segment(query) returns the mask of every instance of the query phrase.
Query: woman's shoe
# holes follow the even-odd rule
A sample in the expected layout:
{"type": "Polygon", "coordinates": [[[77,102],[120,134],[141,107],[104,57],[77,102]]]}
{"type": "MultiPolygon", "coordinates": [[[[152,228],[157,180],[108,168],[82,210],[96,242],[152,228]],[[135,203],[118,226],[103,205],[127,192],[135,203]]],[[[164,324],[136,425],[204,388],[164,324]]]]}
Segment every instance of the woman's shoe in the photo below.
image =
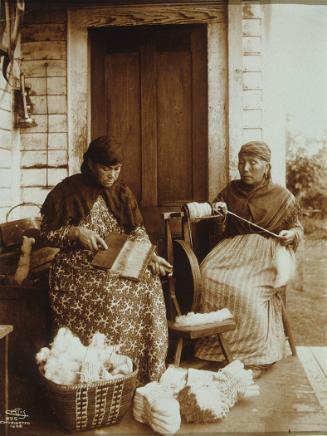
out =
{"type": "Polygon", "coordinates": [[[260,369],[251,369],[252,373],[253,380],[256,380],[262,376],[264,372],[264,370],[260,369]]]}
{"type": "Polygon", "coordinates": [[[244,369],[248,369],[252,370],[253,374],[253,379],[257,379],[262,376],[265,372],[266,371],[273,366],[275,362],[274,362],[270,364],[262,364],[254,365],[256,364],[245,365],[244,369]]]}

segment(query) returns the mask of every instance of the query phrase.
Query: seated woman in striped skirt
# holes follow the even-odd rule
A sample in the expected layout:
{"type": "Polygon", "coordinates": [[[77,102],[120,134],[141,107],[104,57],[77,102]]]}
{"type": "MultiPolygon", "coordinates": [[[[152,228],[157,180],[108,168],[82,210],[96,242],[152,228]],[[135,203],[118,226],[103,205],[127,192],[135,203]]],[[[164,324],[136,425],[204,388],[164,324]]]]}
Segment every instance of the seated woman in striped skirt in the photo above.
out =
{"type": "MultiPolygon", "coordinates": [[[[224,190],[217,195],[212,209],[218,214],[217,222],[222,238],[204,260],[201,266],[202,280],[202,312],[208,312],[227,307],[232,313],[236,322],[236,330],[225,333],[224,338],[228,343],[234,358],[239,359],[246,365],[262,369],[286,356],[287,350],[282,320],[281,299],[280,291],[287,281],[287,270],[282,270],[278,257],[282,254],[284,268],[294,263],[294,253],[303,235],[303,230],[298,218],[299,212],[295,197],[286,189],[271,182],[270,148],[263,142],[253,141],[242,145],[239,154],[238,168],[241,179],[230,182],[224,190]],[[226,212],[227,210],[260,226],[262,230],[226,212]]],[[[200,339],[196,345],[196,356],[205,360],[221,361],[224,357],[221,352],[218,341],[215,337],[200,339]]]]}

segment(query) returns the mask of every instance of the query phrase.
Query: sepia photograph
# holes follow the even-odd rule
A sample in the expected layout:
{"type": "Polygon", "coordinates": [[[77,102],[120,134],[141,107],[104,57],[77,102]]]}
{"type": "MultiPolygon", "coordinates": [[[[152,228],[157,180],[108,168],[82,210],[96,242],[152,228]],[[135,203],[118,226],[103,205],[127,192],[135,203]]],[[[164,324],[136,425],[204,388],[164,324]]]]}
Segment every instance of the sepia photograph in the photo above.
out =
{"type": "Polygon", "coordinates": [[[196,435],[327,435],[327,0],[0,0],[0,435],[8,436],[196,435]]]}

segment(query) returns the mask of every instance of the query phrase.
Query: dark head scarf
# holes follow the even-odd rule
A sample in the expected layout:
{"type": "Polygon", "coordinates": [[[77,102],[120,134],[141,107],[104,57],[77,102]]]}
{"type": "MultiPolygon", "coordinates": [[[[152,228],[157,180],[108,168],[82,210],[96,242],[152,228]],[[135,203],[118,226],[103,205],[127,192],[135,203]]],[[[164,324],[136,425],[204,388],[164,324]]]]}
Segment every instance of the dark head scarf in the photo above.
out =
{"type": "Polygon", "coordinates": [[[124,184],[117,181],[109,188],[102,187],[94,177],[87,163],[90,160],[96,163],[101,163],[105,165],[114,165],[122,162],[123,156],[122,148],[120,144],[111,138],[105,137],[99,137],[91,142],[87,150],[84,155],[84,160],[81,167],[81,174],[76,174],[65,179],[56,186],[48,195],[42,207],[41,212],[45,219],[47,226],[51,231],[67,224],[78,225],[81,219],[88,215],[99,195],[103,197],[109,210],[113,213],[119,224],[128,232],[143,224],[143,220],[134,195],[130,189],[124,184]]]}
{"type": "Polygon", "coordinates": [[[121,145],[115,138],[104,136],[102,136],[95,139],[90,143],[88,148],[84,155],[84,161],[88,159],[95,163],[98,163],[109,166],[118,164],[123,162],[123,150],[121,145]]]}

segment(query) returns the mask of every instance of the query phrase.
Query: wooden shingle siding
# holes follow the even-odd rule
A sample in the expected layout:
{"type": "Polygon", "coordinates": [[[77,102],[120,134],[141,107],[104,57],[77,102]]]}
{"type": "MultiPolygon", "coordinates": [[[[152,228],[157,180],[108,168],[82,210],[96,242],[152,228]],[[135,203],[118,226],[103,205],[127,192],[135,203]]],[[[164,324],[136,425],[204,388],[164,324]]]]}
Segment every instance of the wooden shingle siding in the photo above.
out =
{"type": "Polygon", "coordinates": [[[11,131],[11,130],[13,126],[13,115],[11,111],[0,107],[0,129],[6,131],[11,131]]]}
{"type": "Polygon", "coordinates": [[[244,90],[243,93],[243,109],[246,110],[252,110],[260,108],[261,110],[262,106],[262,94],[261,90],[244,90]]]}
{"type": "Polygon", "coordinates": [[[258,141],[262,140],[262,127],[258,128],[248,128],[244,127],[243,130],[243,142],[245,143],[249,141],[254,141],[258,140],[258,141]]]}
{"type": "MultiPolygon", "coordinates": [[[[31,78],[41,78],[45,77],[45,69],[44,60],[24,60],[24,70],[26,77],[31,78]]],[[[66,60],[55,60],[49,59],[51,60],[47,60],[47,71],[48,77],[66,77],[66,60]]]]}
{"type": "Polygon", "coordinates": [[[12,109],[12,94],[5,89],[0,89],[0,105],[1,109],[8,111],[11,111],[12,109]]]}
{"type": "Polygon", "coordinates": [[[35,24],[27,24],[23,27],[22,32],[22,37],[25,42],[50,41],[66,41],[66,27],[65,23],[47,23],[45,24],[38,24],[36,27],[35,24]]]}
{"type": "Polygon", "coordinates": [[[243,131],[243,142],[262,139],[263,133],[263,79],[262,56],[262,37],[263,27],[262,23],[263,11],[262,3],[258,0],[252,1],[242,1],[242,59],[243,63],[242,84],[243,93],[242,104],[243,117],[242,121],[243,131]]]}
{"type": "Polygon", "coordinates": [[[252,0],[250,1],[243,1],[243,18],[246,19],[255,19],[262,18],[263,16],[262,2],[259,0],[252,0]]]}
{"type": "MultiPolygon", "coordinates": [[[[10,150],[12,145],[12,135],[11,131],[5,130],[0,130],[0,142],[1,146],[0,148],[3,149],[10,150]]],[[[1,159],[0,161],[0,166],[1,164],[1,159]]]]}
{"type": "Polygon", "coordinates": [[[50,168],[48,171],[48,184],[51,186],[53,186],[57,184],[63,179],[68,176],[68,169],[66,168],[50,168]]]}
{"type": "Polygon", "coordinates": [[[0,168],[6,168],[10,169],[11,167],[12,158],[11,154],[11,150],[0,148],[0,168]]]}
{"type": "Polygon", "coordinates": [[[31,96],[31,100],[35,108],[34,113],[37,114],[56,114],[65,115],[67,112],[67,105],[66,96],[55,95],[49,96],[48,97],[44,96],[31,96]]]}
{"type": "Polygon", "coordinates": [[[28,128],[28,133],[40,133],[49,131],[49,133],[67,133],[67,114],[51,114],[49,115],[34,115],[33,117],[38,125],[28,128]]]}
{"type": "MultiPolygon", "coordinates": [[[[243,18],[242,22],[242,26],[243,34],[246,37],[260,37],[261,35],[261,19],[259,18],[253,18],[251,19],[243,18]]],[[[245,13],[243,16],[245,17],[245,13]]]]}
{"type": "MultiPolygon", "coordinates": [[[[1,72],[0,77],[0,87],[1,93],[2,95],[2,91],[7,91],[5,92],[11,93],[12,89],[11,87],[7,82],[1,72]]],[[[2,61],[0,61],[0,66],[2,70],[2,61]]],[[[2,58],[1,58],[2,60],[4,59],[2,58]]]]}
{"type": "Polygon", "coordinates": [[[64,178],[67,176],[67,169],[63,168],[48,169],[44,168],[42,169],[23,169],[21,173],[21,185],[24,187],[37,187],[41,184],[44,185],[48,182],[50,186],[57,184],[64,178]]]}
{"type": "Polygon", "coordinates": [[[46,149],[48,140],[48,149],[60,149],[67,150],[67,133],[50,133],[48,134],[40,132],[42,133],[27,133],[22,135],[21,142],[21,146],[22,150],[39,150],[46,149]]]}
{"type": "Polygon", "coordinates": [[[21,186],[24,187],[32,187],[46,184],[46,169],[41,169],[37,168],[39,169],[22,169],[21,174],[21,186]]]}
{"type": "Polygon", "coordinates": [[[58,168],[56,167],[65,168],[67,165],[67,154],[66,150],[52,150],[44,151],[46,150],[38,151],[32,151],[22,151],[21,156],[21,164],[22,168],[37,168],[46,167],[51,168],[49,167],[58,168]]]}
{"type": "Polygon", "coordinates": [[[47,60],[62,60],[66,59],[66,41],[39,41],[37,42],[27,42],[23,44],[23,48],[22,53],[24,60],[40,60],[38,59],[47,60]]]}
{"type": "Polygon", "coordinates": [[[25,188],[26,187],[38,187],[41,185],[46,185],[47,183],[51,186],[55,185],[61,181],[61,180],[67,176],[67,169],[63,168],[54,168],[56,169],[51,168],[47,170],[46,168],[41,169],[22,169],[21,176],[21,186],[25,188]]]}
{"type": "Polygon", "coordinates": [[[261,43],[261,37],[255,36],[243,36],[243,52],[244,56],[255,55],[260,55],[262,50],[261,43]]]}
{"type": "Polygon", "coordinates": [[[262,72],[260,71],[256,72],[243,72],[243,90],[257,90],[262,89],[262,72]]]}
{"type": "Polygon", "coordinates": [[[11,169],[7,168],[0,168],[0,174],[1,186],[4,187],[10,188],[11,186],[11,176],[12,174],[11,169]]]}
{"type": "Polygon", "coordinates": [[[65,5],[57,6],[55,2],[47,2],[47,3],[40,1],[38,2],[33,0],[30,4],[29,8],[26,12],[24,16],[24,23],[33,25],[38,24],[66,24],[66,9],[65,5]]]}
{"type": "Polygon", "coordinates": [[[26,129],[21,129],[21,173],[22,201],[34,201],[41,204],[50,189],[68,175],[67,137],[68,135],[67,116],[67,20],[66,5],[58,5],[54,2],[46,5],[35,1],[26,15],[22,32],[22,47],[23,67],[26,79],[26,84],[31,87],[31,100],[34,107],[33,116],[38,126],[26,129]]]}
{"type": "MultiPolygon", "coordinates": [[[[13,116],[12,111],[13,99],[12,88],[6,81],[0,72],[0,222],[4,222],[6,214],[12,205],[12,179],[13,175],[12,166],[13,159],[12,158],[12,145],[13,137],[12,133],[13,125],[13,116]]],[[[0,62],[0,67],[2,70],[2,62],[0,62]]]]}
{"type": "Polygon", "coordinates": [[[7,187],[1,187],[0,190],[0,203],[2,207],[0,208],[9,207],[12,205],[11,198],[11,189],[10,187],[6,188],[7,187]]]}
{"type": "Polygon", "coordinates": [[[243,71],[246,72],[261,72],[262,70],[262,57],[258,55],[245,55],[247,56],[243,56],[243,71]]]}
{"type": "Polygon", "coordinates": [[[243,119],[243,127],[246,128],[256,128],[260,129],[262,125],[262,110],[260,109],[252,109],[248,110],[244,110],[243,119]]]}
{"type": "Polygon", "coordinates": [[[52,188],[38,187],[25,187],[22,191],[22,201],[26,203],[27,202],[31,202],[39,204],[42,204],[46,196],[50,190],[52,188]]]}
{"type": "Polygon", "coordinates": [[[66,77],[48,77],[47,80],[43,77],[39,78],[26,78],[26,85],[31,87],[32,91],[31,96],[36,95],[66,95],[67,92],[66,87],[66,77]]]}

